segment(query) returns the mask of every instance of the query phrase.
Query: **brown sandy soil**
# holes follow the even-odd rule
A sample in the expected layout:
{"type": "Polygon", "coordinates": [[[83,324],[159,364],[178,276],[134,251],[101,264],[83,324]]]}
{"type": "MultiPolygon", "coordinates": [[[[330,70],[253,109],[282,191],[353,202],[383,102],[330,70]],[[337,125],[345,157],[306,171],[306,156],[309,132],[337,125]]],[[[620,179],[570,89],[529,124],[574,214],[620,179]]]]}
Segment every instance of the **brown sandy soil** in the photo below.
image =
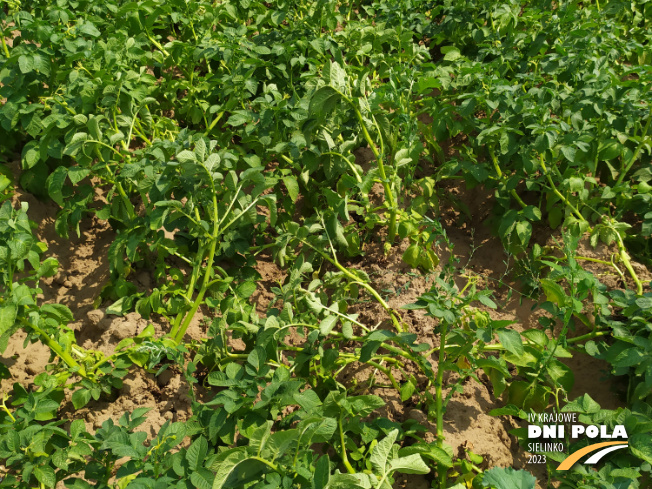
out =
{"type": "MultiPolygon", "coordinates": [[[[57,207],[53,202],[41,202],[29,195],[17,191],[14,199],[29,202],[29,217],[38,224],[38,237],[49,246],[48,254],[60,260],[60,274],[42,284],[44,300],[66,304],[72,311],[76,321],[71,325],[81,346],[110,354],[121,340],[139,334],[149,323],[135,313],[120,317],[105,314],[106,303],[97,308],[93,305],[108,277],[107,250],[115,235],[108,225],[93,218],[82,222],[80,238],[71,233],[70,240],[59,238],[53,230],[57,207]]],[[[461,270],[479,275],[481,282],[493,289],[501,308],[491,312],[492,317],[513,320],[518,330],[537,328],[541,311],[532,311],[536,301],[522,298],[518,292],[518,284],[509,278],[514,265],[513,257],[506,255],[501,244],[483,224],[491,209],[491,196],[484,192],[451,188],[469,209],[471,220],[450,209],[442,209],[442,217],[461,270]]],[[[495,397],[488,384],[467,380],[462,393],[455,394],[451,399],[444,419],[446,440],[456,454],[463,456],[466,448],[483,457],[483,468],[495,466],[525,468],[536,475],[540,488],[546,487],[547,480],[544,466],[526,465],[527,455],[510,432],[520,424],[508,417],[493,417],[488,414],[492,409],[504,406],[505,399],[495,397]]],[[[147,422],[139,429],[153,436],[166,420],[183,421],[190,415],[189,387],[180,374],[169,370],[159,376],[134,368],[124,380],[124,386],[112,400],[91,401],[84,409],[74,410],[69,399],[60,412],[61,417],[84,419],[89,430],[94,431],[108,418],[116,420],[126,411],[141,407],[151,407],[147,422]]],[[[364,269],[393,309],[415,301],[430,288],[439,270],[424,275],[405,264],[400,257],[409,244],[405,241],[393,248],[388,256],[383,255],[382,243],[369,243],[365,249],[365,256],[349,266],[364,269]]],[[[19,331],[11,339],[7,350],[1,359],[10,369],[13,378],[2,380],[1,389],[7,393],[15,381],[27,386],[37,374],[42,373],[49,359],[49,349],[38,343],[23,347],[24,335],[19,331]]],[[[607,366],[585,355],[577,355],[568,363],[575,372],[576,382],[570,398],[588,393],[605,408],[619,407],[617,379],[604,380],[597,372],[605,371],[607,366]]],[[[371,392],[384,398],[388,403],[380,414],[396,421],[415,419],[431,431],[427,436],[432,440],[435,427],[432,420],[409,403],[401,403],[395,391],[373,387],[371,392]]],[[[263,317],[274,295],[269,289],[286,279],[284,272],[267,256],[260,256],[257,269],[262,278],[253,297],[259,314],[263,317]]],[[[440,341],[434,331],[436,322],[419,311],[401,311],[403,320],[420,341],[436,347],[440,341]]],[[[376,303],[362,302],[353,306],[365,323],[374,326],[387,321],[387,314],[376,303]]],[[[355,380],[361,390],[369,378],[371,368],[345,371],[341,380],[349,382],[355,380]]],[[[409,476],[398,480],[396,487],[429,488],[428,477],[409,476]]],[[[141,291],[151,290],[151,279],[145,271],[135,275],[135,282],[141,291]]],[[[199,313],[188,330],[189,338],[200,338],[203,332],[199,313]]],[[[596,257],[608,257],[611,251],[603,246],[592,251],[583,244],[582,253],[596,257]]],[[[611,273],[600,264],[590,263],[586,268],[609,279],[611,273]]],[[[168,324],[153,323],[158,335],[167,331],[168,324]]],[[[450,256],[440,249],[440,262],[445,263],[450,256]]],[[[649,280],[649,271],[639,268],[644,278],[649,280]]]]}
{"type": "MultiPolygon", "coordinates": [[[[54,221],[58,208],[53,202],[42,202],[28,194],[17,192],[13,201],[29,202],[29,218],[38,224],[37,237],[48,245],[47,255],[57,258],[60,264],[59,272],[55,277],[42,281],[43,297],[46,302],[56,302],[67,305],[73,313],[76,322],[70,324],[76,335],[78,344],[83,347],[111,354],[122,339],[133,336],[141,332],[148,323],[135,313],[121,317],[105,315],[102,309],[94,309],[93,305],[108,277],[107,249],[115,237],[107,223],[101,223],[94,218],[83,221],[80,227],[80,238],[71,232],[70,239],[59,238],[54,230],[54,221]]],[[[140,407],[151,407],[147,421],[139,428],[153,437],[166,420],[182,421],[187,418],[190,408],[187,386],[181,375],[166,371],[159,377],[134,369],[124,380],[123,387],[112,401],[92,401],[81,410],[75,410],[70,401],[71,392],[67,392],[67,402],[59,415],[64,418],[85,420],[89,430],[94,431],[107,419],[112,418],[117,421],[124,412],[140,407]]],[[[1,359],[10,369],[13,378],[1,380],[0,389],[7,393],[15,381],[27,387],[49,362],[49,349],[40,343],[23,346],[25,335],[19,330],[10,340],[8,347],[1,359]]],[[[189,329],[189,334],[199,335],[198,324],[193,324],[189,329]]],[[[138,276],[136,281],[145,281],[145,276],[138,276]]],[[[161,325],[156,325],[157,332],[162,333],[161,325]]]]}

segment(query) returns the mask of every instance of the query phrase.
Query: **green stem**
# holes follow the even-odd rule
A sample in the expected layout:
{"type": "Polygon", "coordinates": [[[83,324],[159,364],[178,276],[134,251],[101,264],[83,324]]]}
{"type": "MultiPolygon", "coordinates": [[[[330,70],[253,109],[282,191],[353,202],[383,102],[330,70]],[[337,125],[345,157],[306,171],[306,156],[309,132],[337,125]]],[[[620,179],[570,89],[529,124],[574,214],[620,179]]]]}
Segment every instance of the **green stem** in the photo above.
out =
{"type": "Polygon", "coordinates": [[[607,263],[607,261],[589,257],[581,256],[574,256],[575,259],[580,260],[598,263],[611,266],[617,273],[623,282],[625,284],[625,277],[623,273],[613,260],[613,254],[612,257],[612,261],[607,263]]]}
{"type": "Polygon", "coordinates": [[[5,54],[6,58],[8,58],[10,57],[10,53],[7,46],[6,41],[4,36],[2,36],[2,44],[3,50],[5,54]]]}
{"type": "Polygon", "coordinates": [[[70,108],[65,100],[64,101],[60,101],[55,98],[51,99],[56,103],[61,106],[69,113],[74,116],[77,115],[75,111],[71,108],[70,108]]]}
{"type": "Polygon", "coordinates": [[[78,62],[77,65],[78,68],[86,73],[92,80],[94,77],[94,76],[86,67],[85,68],[81,62],[78,62]]]}
{"type": "Polygon", "coordinates": [[[255,246],[249,248],[249,252],[253,252],[254,256],[257,255],[267,249],[278,246],[278,243],[274,242],[263,245],[255,246]]]}
{"type": "Polygon", "coordinates": [[[136,120],[136,122],[138,126],[138,128],[134,127],[134,131],[136,134],[138,136],[150,146],[152,145],[152,143],[150,139],[146,137],[145,132],[140,121],[141,120],[136,120]]]}
{"type": "Polygon", "coordinates": [[[350,167],[354,174],[357,182],[360,183],[362,182],[362,178],[360,177],[359,173],[355,167],[345,156],[338,152],[328,151],[330,152],[321,153],[325,155],[330,155],[337,156],[341,157],[347,164],[350,167]]]}
{"type": "MultiPolygon", "coordinates": [[[[142,107],[138,107],[135,113],[133,114],[132,119],[126,139],[128,145],[129,143],[130,145],[132,138],[132,133],[133,133],[136,121],[138,121],[138,114],[141,108],[142,107]]],[[[122,86],[120,90],[122,91],[122,86]]]]}
{"type": "Polygon", "coordinates": [[[387,200],[389,205],[390,219],[387,242],[393,245],[397,230],[396,228],[398,208],[391,186],[388,180],[383,161],[383,156],[372,139],[368,131],[360,110],[354,105],[353,101],[342,94],[343,97],[352,107],[361,127],[363,135],[370,147],[378,163],[379,173],[387,200]]]}
{"type": "MultiPolygon", "coordinates": [[[[642,283],[638,277],[632,266],[631,261],[619,232],[615,229],[614,232],[617,237],[616,243],[619,250],[619,255],[621,259],[633,280],[636,286],[637,295],[642,295],[643,291],[642,283]]],[[[546,166],[542,155],[540,155],[540,163],[549,184],[555,194],[565,203],[578,218],[582,222],[588,223],[584,217],[577,208],[572,205],[557,189],[554,184],[546,166]]],[[[646,125],[645,132],[646,134],[652,115],[651,117],[646,125]]],[[[603,217],[603,222],[609,219],[604,216],[603,217]]],[[[618,272],[620,270],[614,265],[614,266],[618,272]]],[[[629,163],[633,164],[633,160],[629,163]]]]}
{"type": "Polygon", "coordinates": [[[588,257],[582,256],[576,255],[578,256],[574,256],[574,259],[579,260],[588,261],[602,264],[611,266],[613,264],[610,262],[608,262],[604,260],[588,257]]]}
{"type": "Polygon", "coordinates": [[[378,483],[378,484],[376,487],[376,489],[380,489],[383,485],[384,482],[387,477],[388,473],[384,473],[382,477],[378,483]]]}
{"type": "Polygon", "coordinates": [[[590,340],[598,337],[607,336],[611,334],[611,332],[606,330],[596,330],[591,332],[584,335],[579,336],[567,339],[567,344],[572,344],[590,340]]]}
{"type": "Polygon", "coordinates": [[[106,356],[91,367],[91,371],[94,372],[102,365],[114,359],[116,355],[115,354],[110,356],[106,356]]]}
{"type": "Polygon", "coordinates": [[[152,37],[148,31],[145,31],[147,37],[154,46],[158,49],[167,57],[169,56],[169,52],[156,40],[152,37]]]}
{"type": "MultiPolygon", "coordinates": [[[[243,209],[241,213],[236,216],[228,223],[221,228],[221,230],[220,234],[222,234],[232,225],[243,215],[245,215],[247,211],[257,204],[259,199],[256,199],[244,209],[243,209]]],[[[231,205],[225,214],[224,218],[226,218],[235,200],[231,203],[231,205]]],[[[220,224],[221,226],[221,221],[220,224]]]]}
{"type": "Polygon", "coordinates": [[[580,221],[586,222],[586,220],[582,214],[578,210],[578,209],[569,202],[564,195],[561,194],[556,187],[545,164],[542,153],[540,156],[540,163],[545,176],[547,180],[549,185],[553,191],[567,207],[569,207],[576,216],[580,221]]]}
{"type": "Polygon", "coordinates": [[[183,316],[183,320],[180,324],[177,318],[170,333],[172,337],[177,344],[181,343],[188,327],[202,302],[209,285],[211,275],[213,272],[213,265],[218,238],[222,234],[244,214],[259,201],[257,199],[253,201],[237,216],[230,221],[226,225],[222,226],[222,222],[226,219],[240,192],[241,186],[236,190],[234,198],[227,209],[222,219],[219,219],[216,193],[212,178],[209,179],[212,189],[213,211],[213,217],[214,223],[209,252],[208,251],[207,262],[201,286],[196,298],[188,312],[183,316]]]}
{"type": "Polygon", "coordinates": [[[638,158],[646,142],[646,139],[649,128],[652,121],[652,109],[649,115],[648,114],[648,119],[641,136],[641,139],[635,151],[629,161],[625,166],[619,177],[616,182],[617,185],[621,183],[624,179],[627,174],[638,158]]]}
{"type": "Polygon", "coordinates": [[[352,11],[353,7],[353,6],[355,2],[354,0],[350,0],[350,4],[347,16],[347,24],[350,20],[352,11]]]}
{"type": "MultiPolygon", "coordinates": [[[[399,368],[405,366],[399,359],[384,355],[373,357],[372,362],[365,362],[370,365],[378,368],[385,373],[386,368],[379,365],[373,360],[383,361],[397,365],[399,368]]],[[[383,342],[379,348],[388,350],[391,353],[408,360],[415,361],[414,357],[409,353],[400,348],[394,346],[383,342]]],[[[291,323],[283,326],[279,331],[291,327],[305,327],[313,329],[319,329],[318,325],[306,323],[291,323]]],[[[353,336],[345,339],[343,334],[335,331],[330,331],[329,336],[355,341],[364,342],[364,337],[353,336]]],[[[339,354],[341,358],[349,358],[358,361],[360,358],[352,353],[345,353],[343,352],[339,354]]],[[[248,354],[228,354],[229,358],[235,358],[246,359],[248,354]]],[[[284,346],[283,349],[294,351],[304,351],[304,349],[299,347],[294,347],[284,346]]],[[[395,386],[399,385],[395,382],[395,386]]],[[[365,327],[367,331],[369,330],[365,327]]]]}
{"type": "Polygon", "coordinates": [[[69,368],[76,369],[76,373],[85,378],[87,374],[84,368],[76,362],[72,356],[62,348],[60,344],[53,339],[44,331],[37,326],[30,323],[25,318],[20,318],[20,320],[23,324],[32,329],[39,335],[44,343],[57,355],[64,361],[69,368]]]}
{"type": "Polygon", "coordinates": [[[358,277],[343,266],[335,259],[331,258],[327,253],[317,248],[304,239],[298,238],[302,243],[309,247],[322,256],[322,257],[335,266],[346,276],[367,290],[386,311],[389,315],[394,325],[400,333],[406,330],[401,325],[393,310],[378,293],[375,289],[365,282],[360,281],[360,278],[358,277]]]}
{"type": "MultiPolygon", "coordinates": [[[[592,332],[578,337],[566,339],[568,344],[572,344],[598,337],[610,335],[610,331],[606,330],[596,330],[592,332]]],[[[496,344],[484,345],[475,350],[477,353],[486,352],[501,352],[506,350],[502,344],[498,343],[496,344]]],[[[523,346],[526,346],[535,348],[539,348],[539,344],[527,340],[523,342],[523,346]]],[[[450,350],[459,349],[461,345],[446,345],[444,350],[450,350]]],[[[427,358],[440,348],[439,346],[428,351],[424,356],[427,358]]],[[[383,348],[390,349],[383,342],[382,347],[383,348]]],[[[401,354],[400,352],[396,352],[397,354],[401,354]]]]}
{"type": "Polygon", "coordinates": [[[281,154],[281,158],[283,159],[287,162],[293,165],[294,163],[292,159],[291,159],[285,155],[281,154]]]}
{"type": "Polygon", "coordinates": [[[336,310],[324,305],[322,305],[323,309],[324,309],[338,316],[347,321],[349,321],[358,326],[362,328],[366,331],[368,332],[369,330],[366,326],[358,321],[353,319],[342,313],[336,310]]]}
{"type": "MultiPolygon", "coordinates": [[[[177,317],[169,334],[178,345],[181,342],[190,323],[200,305],[208,285],[210,279],[210,275],[213,270],[213,264],[217,242],[220,232],[220,221],[218,211],[217,195],[212,177],[213,176],[209,175],[209,180],[212,192],[213,218],[213,229],[209,251],[207,258],[207,264],[204,275],[202,285],[195,300],[190,309],[186,312],[181,312],[177,317]]],[[[191,278],[191,286],[187,298],[190,298],[194,289],[194,282],[191,278]]],[[[203,263],[203,259],[194,265],[193,275],[195,275],[195,270],[203,263]]],[[[224,215],[228,215],[228,211],[224,215]]]]}
{"type": "Polygon", "coordinates": [[[249,458],[260,462],[272,469],[275,472],[279,474],[283,475],[283,472],[280,470],[278,466],[271,462],[260,457],[256,456],[251,456],[253,457],[249,457],[249,458]]]}
{"type": "Polygon", "coordinates": [[[130,219],[134,220],[136,216],[134,206],[133,206],[120,182],[116,182],[115,185],[125,205],[128,214],[130,219]]]}
{"type": "Polygon", "coordinates": [[[383,366],[378,363],[372,361],[368,361],[364,362],[371,366],[379,370],[388,377],[392,385],[400,395],[400,387],[394,377],[390,369],[383,366]]]}
{"type": "Polygon", "coordinates": [[[205,130],[204,136],[208,136],[211,131],[224,115],[225,111],[223,111],[218,113],[216,117],[214,118],[209,127],[207,127],[206,132],[205,130]]]}
{"type": "MultiPolygon", "coordinates": [[[[214,231],[207,258],[207,262],[201,287],[189,311],[184,316],[183,320],[178,328],[173,327],[173,329],[170,334],[177,344],[181,343],[187,329],[203,300],[210,279],[215,253],[217,243],[219,235],[219,228],[217,224],[214,225],[214,231]]],[[[191,290],[189,294],[193,294],[191,290]]]]}
{"type": "MultiPolygon", "coordinates": [[[[503,173],[501,169],[497,158],[494,152],[492,147],[487,146],[488,151],[492,160],[494,168],[499,178],[503,183],[507,183],[503,173]]],[[[510,194],[519,204],[523,208],[527,207],[527,206],[518,194],[515,189],[510,190],[510,194]]]]}
{"type": "Polygon", "coordinates": [[[11,420],[12,422],[16,422],[16,419],[9,410],[6,406],[5,402],[9,398],[5,395],[3,395],[2,400],[1,406],[0,406],[7,414],[11,420]]]}
{"type": "MultiPolygon", "coordinates": [[[[382,342],[380,348],[385,349],[391,353],[399,356],[411,361],[416,361],[413,355],[406,351],[398,347],[382,342]]],[[[365,338],[357,336],[352,336],[348,338],[344,338],[344,336],[341,332],[331,331],[330,336],[333,336],[351,341],[355,341],[364,342],[365,338]]],[[[390,361],[388,357],[380,357],[386,361],[390,361]]],[[[401,363],[397,360],[392,358],[392,362],[401,363]]],[[[310,327],[316,328],[319,326],[310,325],[310,327]]],[[[431,355],[426,355],[427,357],[431,355]]]]}
{"type": "Polygon", "coordinates": [[[234,360],[245,360],[247,359],[249,355],[247,354],[240,354],[228,353],[227,351],[227,358],[224,358],[219,361],[220,366],[221,365],[226,365],[230,363],[233,363],[234,360]]]}
{"type": "Polygon", "coordinates": [[[355,469],[351,465],[348,460],[346,451],[344,434],[342,422],[342,416],[340,416],[338,420],[341,448],[341,455],[343,463],[346,468],[348,473],[352,474],[356,473],[355,469]]]}
{"type": "Polygon", "coordinates": [[[101,141],[90,139],[83,141],[82,144],[86,144],[93,143],[98,144],[105,147],[109,149],[121,157],[124,156],[120,152],[113,147],[101,141]]]}
{"type": "Polygon", "coordinates": [[[642,283],[638,277],[632,266],[629,255],[627,252],[622,239],[619,232],[617,230],[615,233],[617,246],[619,250],[621,259],[633,280],[636,286],[636,292],[639,296],[643,294],[643,287],[642,283]]]}
{"type": "Polygon", "coordinates": [[[197,35],[195,31],[193,22],[191,20],[190,25],[191,29],[195,43],[198,43],[198,39],[197,35]]]}
{"type": "Polygon", "coordinates": [[[204,249],[205,243],[200,243],[197,256],[201,257],[201,261],[195,264],[194,264],[189,283],[188,288],[186,292],[186,298],[190,301],[194,292],[196,283],[200,273],[200,268],[204,258],[204,249]]]}

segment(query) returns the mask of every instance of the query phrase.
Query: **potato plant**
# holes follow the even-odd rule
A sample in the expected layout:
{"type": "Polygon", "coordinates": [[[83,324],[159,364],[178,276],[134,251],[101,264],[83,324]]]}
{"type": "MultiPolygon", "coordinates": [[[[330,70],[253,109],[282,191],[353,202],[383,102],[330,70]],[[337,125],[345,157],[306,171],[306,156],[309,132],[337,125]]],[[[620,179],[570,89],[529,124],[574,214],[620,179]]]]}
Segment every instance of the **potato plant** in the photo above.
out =
{"type": "MultiPolygon", "coordinates": [[[[538,481],[528,471],[488,466],[480,454],[453,451],[445,436],[446,410],[452,397],[485,377],[500,407],[491,414],[523,419],[546,410],[577,412],[584,423],[628,426],[629,446],[594,470],[582,465],[558,472],[555,465],[567,454],[549,454],[549,488],[641,488],[649,486],[652,460],[652,294],[649,281],[652,227],[651,37],[652,3],[646,0],[582,2],[464,0],[460,1],[210,0],[5,0],[0,7],[0,127],[0,354],[19,331],[50,349],[49,365],[28,387],[15,382],[0,404],[0,487],[139,488],[393,488],[399,474],[419,475],[435,489],[533,489],[538,481]],[[114,238],[104,258],[110,273],[94,303],[109,315],[137,314],[164,329],[159,335],[152,324],[120,342],[111,355],[83,348],[70,324],[79,319],[67,306],[42,300],[42,281],[56,275],[60,265],[41,240],[22,196],[27,193],[57,206],[55,230],[65,240],[92,219],[108,223],[114,238]],[[499,280],[533,300],[542,313],[537,327],[527,329],[491,314],[502,307],[491,282],[463,266],[446,231],[443,208],[453,208],[461,220],[474,220],[451,187],[489,191],[493,208],[486,224],[518,267],[499,280]],[[67,393],[75,410],[117,396],[128,372],[161,373],[168,368],[180,373],[191,387],[192,415],[184,422],[166,422],[152,438],[137,429],[147,418],[147,408],[138,408],[89,431],[82,419],[61,419],[67,393]],[[628,385],[620,409],[604,410],[587,394],[571,400],[575,373],[563,360],[585,354],[605,362],[628,385]],[[395,255],[429,285],[417,300],[395,306],[363,264],[377,245],[385,258],[395,255]],[[255,294],[262,286],[257,264],[266,255],[283,273],[263,314],[256,309],[255,294]],[[421,411],[434,429],[407,417],[382,418],[389,391],[407,407],[421,411]],[[432,338],[425,338],[406,321],[407,311],[422,311],[435,326],[432,338]],[[610,249],[609,259],[581,255],[581,240],[610,249]],[[373,372],[363,384],[347,380],[346,373],[361,366],[373,372]],[[201,316],[208,326],[200,339],[188,337],[189,326],[201,316]],[[586,266],[598,263],[618,278],[612,286],[586,266]],[[144,292],[133,279],[142,270],[154,279],[144,292]],[[363,314],[366,306],[381,311],[376,325],[363,314]]],[[[11,369],[0,362],[0,378],[11,378],[11,369]]]]}

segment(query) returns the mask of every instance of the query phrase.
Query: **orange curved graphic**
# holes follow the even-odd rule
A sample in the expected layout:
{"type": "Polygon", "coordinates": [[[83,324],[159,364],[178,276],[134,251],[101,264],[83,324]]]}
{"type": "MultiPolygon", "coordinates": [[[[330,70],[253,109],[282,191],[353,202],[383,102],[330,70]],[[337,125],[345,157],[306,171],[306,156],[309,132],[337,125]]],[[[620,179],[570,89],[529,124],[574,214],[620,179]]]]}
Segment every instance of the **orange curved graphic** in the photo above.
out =
{"type": "Polygon", "coordinates": [[[614,445],[625,445],[629,444],[625,441],[613,441],[611,442],[604,442],[590,445],[579,450],[575,452],[564,460],[557,468],[558,471],[567,470],[571,468],[578,460],[584,456],[601,448],[614,445]]]}

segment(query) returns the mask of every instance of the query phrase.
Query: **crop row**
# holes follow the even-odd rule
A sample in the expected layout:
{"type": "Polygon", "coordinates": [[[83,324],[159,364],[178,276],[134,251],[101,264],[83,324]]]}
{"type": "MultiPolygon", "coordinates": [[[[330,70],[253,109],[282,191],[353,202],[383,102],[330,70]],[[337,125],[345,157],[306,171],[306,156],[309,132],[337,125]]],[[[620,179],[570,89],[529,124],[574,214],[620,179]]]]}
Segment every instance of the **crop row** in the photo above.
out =
{"type": "MultiPolygon", "coordinates": [[[[652,264],[651,65],[652,2],[504,2],[359,1],[155,0],[140,1],[36,0],[5,2],[1,10],[0,123],[4,132],[0,156],[9,159],[20,152],[20,172],[2,166],[0,185],[0,353],[17,330],[50,347],[51,363],[28,390],[17,384],[0,407],[0,457],[7,469],[0,487],[67,487],[390,488],[396,473],[427,474],[433,487],[534,488],[535,478],[523,470],[479,467],[483,458],[470,452],[459,458],[445,442],[444,415],[449,398],[482,372],[490,379],[495,397],[505,394],[508,404],[493,414],[520,417],[549,408],[577,412],[584,424],[625,425],[630,445],[594,471],[579,464],[566,473],[548,469],[564,488],[644,488],[652,462],[652,294],[637,263],[652,264]],[[152,326],[120,343],[112,355],[80,347],[70,326],[75,316],[65,305],[42,302],[40,280],[56,275],[60,265],[35,236],[27,205],[11,199],[16,186],[59,205],[55,228],[65,238],[93,216],[110,224],[116,236],[108,251],[110,276],[96,302],[117,316],[133,311],[170,327],[160,338],[152,326]],[[498,306],[474,274],[459,275],[454,257],[440,265],[439,250],[450,246],[439,212],[451,200],[446,186],[457,179],[494,193],[490,226],[521,269],[520,289],[545,311],[540,328],[522,331],[488,314],[498,306]],[[193,414],[189,422],[166,423],[152,441],[136,430],[147,414],[140,408],[90,434],[80,419],[65,425],[56,415],[69,389],[75,409],[118,391],[131,368],[160,373],[174,365],[192,385],[201,381],[214,397],[201,403],[192,389],[193,414]],[[403,262],[436,278],[431,290],[402,309],[421,310],[437,321],[438,346],[424,344],[354,261],[378,238],[385,253],[407,239],[403,262]],[[397,423],[373,415],[386,401],[342,383],[342,371],[359,363],[371,366],[397,395],[426,412],[436,426],[435,440],[428,443],[418,422],[397,423]],[[574,378],[564,359],[587,354],[610,363],[613,374],[627,379],[626,407],[605,411],[587,395],[569,400],[574,378]],[[287,275],[262,318],[251,300],[260,277],[255,267],[260,254],[269,254],[287,275]],[[384,326],[366,324],[354,308],[362,299],[374,302],[385,314],[384,326]],[[579,255],[577,244],[585,237],[614,251],[608,261],[579,255]],[[187,329],[200,310],[211,318],[205,339],[188,341],[187,329]],[[618,278],[619,288],[609,288],[581,264],[596,260],[618,278]],[[132,277],[143,268],[155,277],[150,291],[138,291],[132,277]],[[559,236],[558,247],[533,243],[534,232],[559,236]],[[449,372],[460,380],[448,392],[442,379],[449,372]],[[370,162],[355,157],[360,147],[370,150],[370,162]],[[232,339],[242,340],[246,350],[234,350],[232,339]]],[[[11,375],[0,363],[0,377],[11,375]]]]}

